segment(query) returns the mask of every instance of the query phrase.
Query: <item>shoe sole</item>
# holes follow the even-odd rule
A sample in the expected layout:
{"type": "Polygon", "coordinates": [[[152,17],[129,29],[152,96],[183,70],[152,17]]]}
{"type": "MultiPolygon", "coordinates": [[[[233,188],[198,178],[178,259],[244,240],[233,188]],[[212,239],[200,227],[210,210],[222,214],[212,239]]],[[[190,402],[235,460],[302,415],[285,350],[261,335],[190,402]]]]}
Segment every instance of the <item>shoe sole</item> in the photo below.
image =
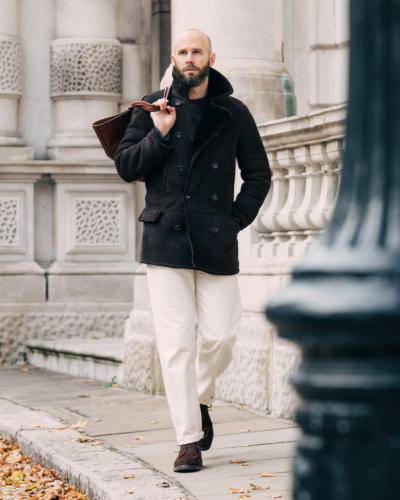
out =
{"type": "Polygon", "coordinates": [[[179,465],[181,466],[174,467],[174,472],[193,472],[200,471],[202,467],[203,466],[197,465],[179,465]]]}

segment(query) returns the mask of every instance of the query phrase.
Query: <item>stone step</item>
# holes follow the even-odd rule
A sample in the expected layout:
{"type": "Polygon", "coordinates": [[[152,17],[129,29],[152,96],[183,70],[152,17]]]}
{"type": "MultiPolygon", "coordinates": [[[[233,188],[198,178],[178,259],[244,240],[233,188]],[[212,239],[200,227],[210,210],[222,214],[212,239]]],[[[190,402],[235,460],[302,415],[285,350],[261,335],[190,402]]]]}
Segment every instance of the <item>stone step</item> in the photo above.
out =
{"type": "Polygon", "coordinates": [[[109,382],[115,377],[119,378],[119,371],[122,367],[123,353],[123,338],[103,338],[101,339],[74,339],[52,340],[34,340],[28,341],[26,345],[27,351],[27,360],[29,364],[52,371],[78,377],[86,378],[101,381],[109,382]]]}

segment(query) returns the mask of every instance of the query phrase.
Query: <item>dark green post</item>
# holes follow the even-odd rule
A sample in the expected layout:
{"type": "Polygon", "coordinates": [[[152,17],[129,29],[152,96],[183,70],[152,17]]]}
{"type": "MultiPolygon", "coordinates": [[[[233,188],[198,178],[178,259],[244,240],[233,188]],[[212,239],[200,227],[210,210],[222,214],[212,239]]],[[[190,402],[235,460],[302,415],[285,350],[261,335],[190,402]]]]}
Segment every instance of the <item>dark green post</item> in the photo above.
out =
{"type": "Polygon", "coordinates": [[[267,316],[277,326],[280,335],[299,344],[303,352],[303,362],[291,379],[301,399],[296,418],[303,431],[294,464],[294,500],[379,500],[400,498],[400,0],[351,0],[350,25],[350,83],[346,146],[342,182],[335,212],[329,226],[310,252],[294,269],[292,282],[268,303],[267,316]]]}

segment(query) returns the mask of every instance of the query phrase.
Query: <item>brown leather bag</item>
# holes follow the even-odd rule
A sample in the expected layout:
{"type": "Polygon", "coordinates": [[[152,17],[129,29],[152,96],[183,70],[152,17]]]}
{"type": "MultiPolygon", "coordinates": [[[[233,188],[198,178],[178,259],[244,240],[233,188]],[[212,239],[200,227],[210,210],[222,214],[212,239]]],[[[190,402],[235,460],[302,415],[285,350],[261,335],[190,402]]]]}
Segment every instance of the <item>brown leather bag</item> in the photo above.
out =
{"type": "MultiPolygon", "coordinates": [[[[145,111],[150,112],[159,111],[160,107],[144,101],[135,101],[130,104],[128,109],[118,114],[95,121],[92,125],[94,130],[97,135],[106,154],[110,159],[114,159],[115,153],[124,135],[131,118],[132,111],[134,107],[139,107],[145,111]]],[[[165,99],[168,95],[169,88],[165,87],[163,96],[165,99]]]]}

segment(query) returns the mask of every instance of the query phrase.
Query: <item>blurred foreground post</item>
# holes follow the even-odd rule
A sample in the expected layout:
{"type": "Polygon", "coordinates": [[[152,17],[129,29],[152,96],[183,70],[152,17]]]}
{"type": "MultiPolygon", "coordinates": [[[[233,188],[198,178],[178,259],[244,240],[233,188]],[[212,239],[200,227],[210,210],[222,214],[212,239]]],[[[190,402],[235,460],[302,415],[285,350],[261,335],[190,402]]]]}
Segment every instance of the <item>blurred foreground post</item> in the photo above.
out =
{"type": "Polygon", "coordinates": [[[267,309],[268,318],[278,327],[280,336],[298,343],[303,351],[303,362],[292,380],[301,398],[297,419],[303,431],[295,460],[294,500],[380,500],[386,498],[400,498],[400,0],[351,0],[350,87],[346,146],[342,182],[335,212],[329,226],[308,255],[295,268],[292,282],[271,300],[267,309]]]}

